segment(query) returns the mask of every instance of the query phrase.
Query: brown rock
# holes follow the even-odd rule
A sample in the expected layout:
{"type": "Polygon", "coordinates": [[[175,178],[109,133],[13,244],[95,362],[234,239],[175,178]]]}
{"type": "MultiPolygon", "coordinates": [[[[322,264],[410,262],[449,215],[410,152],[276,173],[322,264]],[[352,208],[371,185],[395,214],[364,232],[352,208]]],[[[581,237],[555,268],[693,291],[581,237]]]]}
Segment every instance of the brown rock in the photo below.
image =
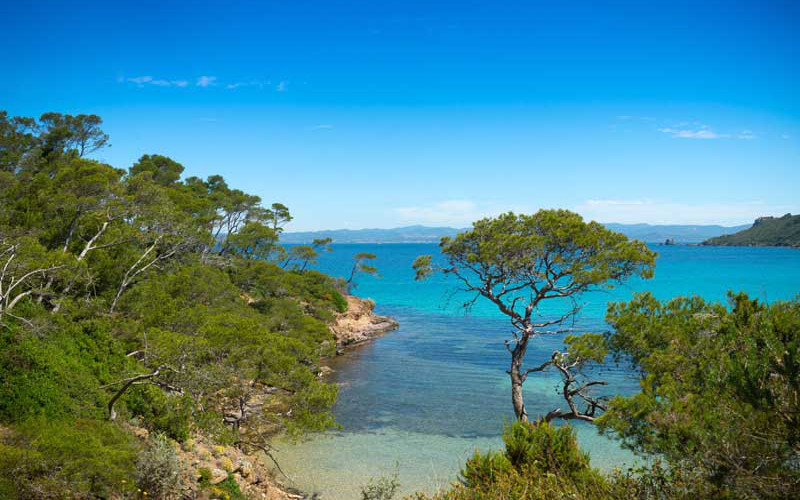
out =
{"type": "Polygon", "coordinates": [[[346,298],[348,305],[347,311],[338,315],[331,329],[336,339],[338,348],[363,342],[384,334],[398,327],[397,321],[392,318],[378,315],[373,312],[374,301],[367,299],[362,299],[348,294],[346,298]]]}
{"type": "Polygon", "coordinates": [[[211,471],[211,477],[209,481],[211,485],[215,485],[220,483],[229,477],[227,472],[221,469],[217,468],[213,468],[211,471]]]}

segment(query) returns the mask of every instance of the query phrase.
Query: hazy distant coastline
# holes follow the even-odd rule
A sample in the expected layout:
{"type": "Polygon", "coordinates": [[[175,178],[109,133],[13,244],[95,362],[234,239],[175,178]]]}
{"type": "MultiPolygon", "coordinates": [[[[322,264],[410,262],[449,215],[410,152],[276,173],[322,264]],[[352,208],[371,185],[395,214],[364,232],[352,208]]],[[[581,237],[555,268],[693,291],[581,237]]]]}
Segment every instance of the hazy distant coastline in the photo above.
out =
{"type": "MultiPolygon", "coordinates": [[[[335,243],[437,243],[442,236],[453,236],[464,229],[449,227],[432,227],[420,225],[414,225],[388,229],[373,228],[353,230],[344,229],[298,232],[287,232],[281,235],[282,242],[292,244],[306,244],[317,238],[332,238],[335,243]]],[[[631,238],[651,243],[660,243],[670,239],[677,243],[700,243],[711,238],[734,233],[749,228],[750,224],[730,227],[715,225],[664,225],[608,223],[604,225],[614,231],[621,232],[631,238]]]]}

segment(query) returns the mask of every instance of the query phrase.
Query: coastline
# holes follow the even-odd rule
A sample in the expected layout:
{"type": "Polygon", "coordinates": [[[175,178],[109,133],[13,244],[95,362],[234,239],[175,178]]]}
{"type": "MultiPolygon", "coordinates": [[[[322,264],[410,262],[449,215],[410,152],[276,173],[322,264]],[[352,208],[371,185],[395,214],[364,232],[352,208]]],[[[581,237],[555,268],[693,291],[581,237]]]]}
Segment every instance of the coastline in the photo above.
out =
{"type": "Polygon", "coordinates": [[[394,318],[379,315],[374,312],[375,302],[370,299],[361,298],[353,295],[345,295],[349,307],[345,312],[338,314],[330,328],[336,340],[336,351],[338,355],[346,348],[372,340],[398,328],[399,324],[394,318]]]}
{"type": "MultiPolygon", "coordinates": [[[[334,336],[336,344],[336,355],[342,355],[345,349],[366,343],[397,329],[399,325],[398,321],[391,317],[379,315],[374,312],[375,302],[370,299],[347,294],[343,296],[347,301],[348,306],[346,311],[336,315],[335,319],[329,327],[334,336]]],[[[296,500],[316,497],[312,494],[287,484],[285,480],[293,482],[274,467],[263,454],[259,454],[262,466],[271,471],[269,481],[273,496],[266,496],[270,500],[296,500]]],[[[325,377],[333,371],[329,366],[322,365],[319,377],[325,377]]]]}

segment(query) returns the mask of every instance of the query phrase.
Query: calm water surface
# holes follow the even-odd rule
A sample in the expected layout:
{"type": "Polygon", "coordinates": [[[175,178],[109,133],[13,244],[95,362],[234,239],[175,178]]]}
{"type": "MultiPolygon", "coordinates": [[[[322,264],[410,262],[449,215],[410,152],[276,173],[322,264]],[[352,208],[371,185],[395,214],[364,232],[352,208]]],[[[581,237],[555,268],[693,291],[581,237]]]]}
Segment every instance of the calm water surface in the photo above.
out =
{"type": "MultiPolygon", "coordinates": [[[[360,487],[372,477],[397,472],[405,493],[421,490],[432,492],[454,480],[463,461],[477,449],[499,449],[503,422],[511,420],[510,385],[505,371],[510,360],[502,342],[510,336],[510,323],[489,304],[480,301],[466,314],[460,305],[469,297],[451,292],[455,284],[439,276],[422,283],[414,281],[411,263],[418,254],[437,254],[437,245],[339,245],[320,258],[318,269],[333,275],[348,276],[354,252],[375,252],[382,278],[361,277],[356,294],[377,300],[377,313],[394,316],[401,323],[400,329],[370,343],[353,348],[331,361],[332,380],[341,386],[335,413],[343,430],[315,436],[299,444],[278,443],[280,461],[293,486],[331,500],[359,498],[360,487]]],[[[650,291],[660,299],[693,294],[712,300],[725,300],[727,290],[744,291],[766,301],[793,298],[800,290],[800,249],[653,246],[659,253],[655,278],[646,281],[636,280],[614,290],[583,296],[584,307],[575,328],[579,332],[605,330],[604,315],[608,301],[629,300],[634,292],[650,291]]],[[[598,435],[590,425],[576,425],[581,446],[591,453],[593,465],[606,469],[632,464],[635,458],[612,441],[598,435]]],[[[528,412],[534,415],[564,405],[555,390],[558,378],[554,373],[529,378],[524,387],[528,412]]],[[[597,369],[599,377],[610,382],[610,392],[626,394],[636,390],[639,384],[622,368],[611,364],[597,369]]],[[[525,359],[531,365],[541,363],[562,346],[562,336],[554,335],[534,340],[525,359]]],[[[558,306],[540,312],[545,315],[558,313],[558,306]]]]}

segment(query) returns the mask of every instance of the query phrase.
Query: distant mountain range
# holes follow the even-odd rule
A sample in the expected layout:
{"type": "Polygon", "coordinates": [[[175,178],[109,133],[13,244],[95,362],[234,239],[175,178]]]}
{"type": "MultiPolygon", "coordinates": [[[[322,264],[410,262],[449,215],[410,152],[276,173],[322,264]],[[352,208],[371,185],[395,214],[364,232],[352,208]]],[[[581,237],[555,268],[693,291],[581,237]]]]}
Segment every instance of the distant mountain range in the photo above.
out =
{"type": "MultiPolygon", "coordinates": [[[[281,237],[282,243],[297,244],[310,243],[313,239],[330,237],[336,243],[437,243],[442,236],[453,236],[464,229],[448,227],[431,227],[418,225],[387,229],[364,229],[354,230],[344,229],[307,232],[285,232],[281,237]]],[[[751,226],[747,225],[729,227],[714,225],[662,225],[609,223],[604,225],[612,230],[625,234],[629,237],[650,243],[672,241],[676,243],[699,243],[718,236],[735,233],[751,226]]]]}
{"type": "Polygon", "coordinates": [[[606,223],[606,227],[614,231],[623,233],[630,238],[650,243],[672,240],[676,243],[699,243],[718,236],[735,233],[748,228],[751,225],[744,225],[728,227],[717,225],[661,225],[639,224],[628,224],[606,223]]]}
{"type": "Polygon", "coordinates": [[[756,220],[752,226],[734,234],[730,234],[711,238],[703,242],[704,245],[725,246],[779,246],[800,247],[800,215],[792,215],[788,213],[781,217],[762,217],[756,220]]]}
{"type": "Polygon", "coordinates": [[[281,243],[309,243],[316,238],[332,238],[335,243],[423,243],[438,242],[442,236],[453,236],[464,229],[445,227],[431,227],[418,225],[387,229],[362,229],[356,230],[344,229],[307,232],[286,232],[281,235],[281,243]]]}

